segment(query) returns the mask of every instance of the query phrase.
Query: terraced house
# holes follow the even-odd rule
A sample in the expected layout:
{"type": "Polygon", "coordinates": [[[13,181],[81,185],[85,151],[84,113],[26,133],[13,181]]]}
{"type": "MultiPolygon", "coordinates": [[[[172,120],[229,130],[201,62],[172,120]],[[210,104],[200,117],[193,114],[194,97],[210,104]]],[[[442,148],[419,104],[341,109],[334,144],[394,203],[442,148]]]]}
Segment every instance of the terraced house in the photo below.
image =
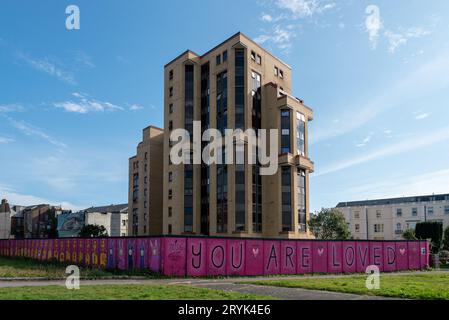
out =
{"type": "Polygon", "coordinates": [[[384,199],[361,201],[342,202],[337,205],[337,209],[343,213],[347,222],[349,225],[352,236],[356,239],[385,240],[398,240],[402,239],[402,234],[408,229],[415,229],[417,222],[430,221],[438,221],[443,223],[444,228],[449,227],[449,194],[421,196],[384,199]]]}

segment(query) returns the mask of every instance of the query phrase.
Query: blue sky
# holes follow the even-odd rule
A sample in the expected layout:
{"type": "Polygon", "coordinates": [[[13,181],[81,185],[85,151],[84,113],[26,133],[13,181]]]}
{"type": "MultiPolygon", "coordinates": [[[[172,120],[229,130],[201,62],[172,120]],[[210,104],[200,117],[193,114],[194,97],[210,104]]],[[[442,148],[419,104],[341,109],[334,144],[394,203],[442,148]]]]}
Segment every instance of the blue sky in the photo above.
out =
{"type": "Polygon", "coordinates": [[[0,5],[0,196],[18,204],[46,203],[59,204],[75,209],[96,205],[127,202],[127,182],[128,157],[133,155],[143,128],[150,124],[162,127],[163,101],[163,65],[188,48],[201,54],[238,31],[243,31],[293,67],[293,93],[314,109],[315,119],[310,125],[311,137],[310,153],[317,169],[311,179],[312,210],[333,206],[342,201],[449,192],[449,2],[445,0],[424,1],[300,0],[216,1],[201,0],[179,1],[43,1],[3,0],[0,5]],[[71,4],[79,5],[81,15],[81,29],[69,31],[65,28],[65,8],[71,4]],[[368,23],[373,11],[367,9],[371,4],[378,8],[380,23],[368,23]]]}

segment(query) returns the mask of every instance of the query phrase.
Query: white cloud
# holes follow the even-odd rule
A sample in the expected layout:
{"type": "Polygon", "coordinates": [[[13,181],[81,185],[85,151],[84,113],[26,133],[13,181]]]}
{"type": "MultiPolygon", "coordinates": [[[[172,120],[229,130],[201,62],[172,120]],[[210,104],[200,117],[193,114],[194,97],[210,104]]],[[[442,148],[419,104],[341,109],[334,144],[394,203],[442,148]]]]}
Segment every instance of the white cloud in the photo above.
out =
{"type": "Polygon", "coordinates": [[[14,140],[10,138],[0,136],[0,144],[7,144],[13,142],[14,140]]]}
{"type": "Polygon", "coordinates": [[[334,163],[317,171],[317,173],[313,176],[320,176],[340,171],[361,164],[382,158],[403,153],[406,152],[433,145],[441,142],[445,142],[449,140],[449,127],[448,127],[426,134],[422,135],[419,137],[414,137],[406,139],[397,143],[392,144],[374,151],[350,159],[346,159],[343,161],[334,163]]]}
{"type": "Polygon", "coordinates": [[[352,187],[347,188],[345,193],[350,197],[344,201],[355,201],[363,199],[376,199],[398,197],[435,194],[443,194],[448,192],[448,188],[447,181],[449,181],[449,169],[444,169],[424,173],[417,175],[396,175],[387,180],[383,179],[381,182],[371,181],[352,187]]]}
{"type": "Polygon", "coordinates": [[[363,142],[361,142],[356,145],[358,148],[365,147],[370,141],[371,143],[372,138],[374,134],[375,133],[371,132],[367,135],[368,136],[361,141],[363,142]]]}
{"type": "Polygon", "coordinates": [[[41,129],[25,122],[23,121],[18,121],[13,119],[9,117],[5,117],[8,119],[12,126],[19,130],[26,135],[29,136],[36,137],[45,140],[50,143],[58,147],[66,148],[67,146],[63,143],[55,139],[46,133],[41,129]]]}
{"type": "Polygon", "coordinates": [[[130,106],[129,109],[129,110],[133,111],[137,111],[143,109],[143,106],[136,104],[134,104],[130,106]]]}
{"type": "Polygon", "coordinates": [[[63,209],[77,211],[82,210],[88,206],[81,206],[73,204],[69,202],[63,201],[58,201],[46,199],[37,196],[21,194],[14,190],[10,188],[0,185],[0,192],[1,198],[6,198],[10,204],[27,206],[39,204],[48,204],[57,206],[61,205],[63,209]]]}
{"type": "Polygon", "coordinates": [[[416,38],[420,38],[431,34],[431,32],[419,27],[414,27],[404,30],[400,30],[396,33],[389,30],[385,31],[385,35],[389,43],[389,52],[394,54],[399,47],[408,44],[409,39],[416,38]]]}
{"type": "Polygon", "coordinates": [[[18,112],[22,112],[24,109],[21,105],[17,104],[8,104],[6,105],[0,105],[0,113],[5,113],[18,112]]]}
{"type": "Polygon", "coordinates": [[[428,113],[424,113],[420,112],[421,113],[415,113],[415,119],[417,120],[421,120],[425,119],[429,117],[429,114],[428,113]]]}
{"type": "Polygon", "coordinates": [[[319,0],[275,0],[275,4],[281,9],[289,11],[294,16],[291,18],[298,19],[308,17],[310,17],[317,13],[322,13],[335,7],[337,5],[333,2],[326,2],[319,0]]]}
{"type": "Polygon", "coordinates": [[[273,21],[273,17],[271,15],[267,14],[263,14],[261,17],[261,20],[265,22],[271,22],[273,21]]]}
{"type": "Polygon", "coordinates": [[[292,44],[292,40],[296,35],[293,24],[286,27],[280,25],[276,25],[270,34],[261,35],[254,40],[260,44],[272,43],[285,53],[288,53],[291,48],[292,44]]]}
{"type": "Polygon", "coordinates": [[[37,59],[30,57],[19,51],[17,54],[18,57],[25,62],[31,67],[36,70],[43,72],[52,76],[64,82],[71,84],[77,84],[71,72],[64,70],[60,67],[55,64],[57,63],[51,62],[48,58],[42,59],[37,59]]]}
{"type": "Polygon", "coordinates": [[[70,101],[72,100],[67,101],[54,103],[54,107],[61,108],[68,112],[84,114],[91,112],[100,112],[109,111],[124,110],[124,108],[108,102],[99,101],[92,98],[87,95],[76,92],[72,94],[78,101],[70,101]]]}
{"type": "MultiPolygon", "coordinates": [[[[347,111],[338,115],[342,120],[342,125],[337,126],[327,124],[317,128],[311,133],[310,138],[311,144],[334,138],[351,132],[361,127],[388,109],[407,102],[412,101],[449,86],[449,61],[447,58],[449,52],[442,52],[441,54],[429,60],[422,65],[414,69],[408,74],[403,75],[398,79],[385,84],[383,88],[379,88],[377,91],[382,93],[374,97],[370,95],[365,97],[366,103],[361,102],[351,107],[344,106],[347,111]]],[[[343,107],[338,108],[343,110],[343,107]]]]}
{"type": "Polygon", "coordinates": [[[374,5],[368,5],[365,11],[368,15],[365,20],[365,23],[366,31],[369,35],[369,40],[371,44],[372,49],[376,49],[377,47],[379,36],[379,32],[382,27],[382,24],[380,16],[380,10],[378,6],[374,5]]]}

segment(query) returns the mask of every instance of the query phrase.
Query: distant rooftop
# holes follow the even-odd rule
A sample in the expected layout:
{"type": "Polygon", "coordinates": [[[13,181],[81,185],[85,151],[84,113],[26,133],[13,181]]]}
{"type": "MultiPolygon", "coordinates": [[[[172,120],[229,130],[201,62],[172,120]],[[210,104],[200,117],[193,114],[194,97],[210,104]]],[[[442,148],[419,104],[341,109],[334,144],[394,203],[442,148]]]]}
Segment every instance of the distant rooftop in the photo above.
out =
{"type": "Polygon", "coordinates": [[[442,194],[438,195],[418,196],[407,197],[395,198],[384,199],[370,200],[360,201],[344,202],[340,202],[337,206],[337,208],[348,207],[376,206],[381,205],[399,204],[412,203],[421,202],[440,201],[449,200],[449,194],[442,194]]]}
{"type": "Polygon", "coordinates": [[[107,206],[93,207],[83,210],[89,213],[97,212],[104,213],[116,213],[120,212],[128,207],[128,205],[127,203],[125,204],[111,205],[107,206]]]}

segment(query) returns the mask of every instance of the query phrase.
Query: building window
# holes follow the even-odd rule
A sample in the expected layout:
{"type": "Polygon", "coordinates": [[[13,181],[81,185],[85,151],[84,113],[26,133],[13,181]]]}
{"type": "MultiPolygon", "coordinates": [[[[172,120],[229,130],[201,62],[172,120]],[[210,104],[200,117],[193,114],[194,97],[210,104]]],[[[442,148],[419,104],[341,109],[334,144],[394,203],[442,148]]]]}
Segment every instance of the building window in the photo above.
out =
{"type": "Polygon", "coordinates": [[[148,195],[147,188],[145,188],[144,191],[144,196],[146,197],[148,195]]]}
{"type": "Polygon", "coordinates": [[[397,223],[396,225],[396,229],[397,231],[401,231],[402,230],[402,226],[401,223],[397,223]]]}
{"type": "Polygon", "coordinates": [[[444,208],[444,212],[445,214],[449,214],[449,206],[445,206],[444,208]]]}
{"type": "MultiPolygon", "coordinates": [[[[206,63],[201,66],[201,130],[203,134],[209,128],[210,118],[210,64],[206,63]]],[[[200,219],[201,221],[200,232],[204,235],[209,235],[209,199],[210,195],[209,188],[209,179],[210,173],[208,164],[202,163],[201,168],[201,215],[200,219]]],[[[202,152],[207,145],[205,141],[201,145],[202,152]]]]}
{"type": "Polygon", "coordinates": [[[228,59],[228,54],[227,50],[223,52],[223,62],[226,62],[228,59]]]}
{"type": "Polygon", "coordinates": [[[282,197],[282,231],[285,232],[292,231],[292,214],[291,191],[291,167],[282,167],[281,173],[282,197]]]}
{"type": "Polygon", "coordinates": [[[193,165],[185,165],[184,168],[184,232],[193,232],[193,165]]]}
{"type": "Polygon", "coordinates": [[[376,217],[377,219],[381,219],[382,215],[381,211],[380,210],[376,210],[376,217]]]}
{"type": "Polygon", "coordinates": [[[185,107],[185,113],[184,117],[185,123],[184,122],[185,128],[189,133],[190,137],[194,136],[193,135],[193,124],[194,102],[194,65],[186,65],[185,68],[185,107]]]}
{"type": "MultiPolygon", "coordinates": [[[[227,201],[228,203],[228,181],[227,183],[228,174],[227,165],[223,164],[217,164],[217,186],[216,190],[217,194],[216,196],[217,200],[217,233],[227,233],[228,206],[227,201]]],[[[221,151],[222,153],[222,159],[225,159],[225,151],[223,147],[221,151]]]]}
{"type": "Polygon", "coordinates": [[[402,215],[402,208],[397,208],[396,212],[397,216],[397,217],[401,217],[402,215]]]}
{"type": "Polygon", "coordinates": [[[291,153],[291,149],[290,144],[291,146],[290,139],[290,110],[281,110],[281,154],[290,153],[291,153]]]}
{"type": "MultiPolygon", "coordinates": [[[[144,201],[144,208],[147,208],[147,201],[144,201]]],[[[145,220],[146,220],[146,219],[145,218],[145,220]]]]}
{"type": "Polygon", "coordinates": [[[354,219],[360,219],[360,211],[355,211],[354,214],[354,219]]]}
{"type": "Polygon", "coordinates": [[[148,158],[148,152],[145,152],[144,157],[145,160],[149,159],[148,158]]]}
{"type": "Polygon", "coordinates": [[[279,70],[279,76],[282,80],[284,78],[284,74],[283,70],[279,70]]]}
{"type": "Polygon", "coordinates": [[[138,174],[134,174],[133,177],[133,202],[137,202],[138,200],[138,186],[139,178],[138,174]]]}
{"type": "Polygon", "coordinates": [[[245,166],[240,164],[236,164],[235,167],[235,225],[236,231],[245,231],[246,221],[245,198],[245,166]]]}
{"type": "Polygon", "coordinates": [[[274,67],[274,75],[277,76],[278,76],[279,72],[279,69],[276,67],[274,67]]]}
{"type": "Polygon", "coordinates": [[[170,223],[168,226],[168,234],[171,235],[172,233],[172,226],[170,223]]]}
{"type": "Polygon", "coordinates": [[[298,215],[299,231],[304,232],[308,231],[307,230],[306,205],[306,174],[305,170],[299,169],[298,168],[298,173],[297,175],[298,179],[297,184],[298,184],[297,188],[298,188],[297,192],[298,196],[298,215]]]}
{"type": "Polygon", "coordinates": [[[297,148],[298,154],[304,157],[305,155],[305,116],[297,111],[297,148]]]}
{"type": "Polygon", "coordinates": [[[147,172],[148,166],[146,163],[144,166],[144,172],[147,172]]]}
{"type": "Polygon", "coordinates": [[[169,172],[168,177],[169,182],[172,182],[173,180],[173,173],[171,172],[169,172]]]}
{"type": "Polygon", "coordinates": [[[417,216],[418,214],[418,209],[416,208],[412,208],[412,216],[417,216]]]}
{"type": "Polygon", "coordinates": [[[256,61],[256,53],[253,51],[251,51],[251,59],[254,61],[256,61]]]}
{"type": "Polygon", "coordinates": [[[169,189],[168,194],[168,198],[171,199],[172,199],[173,195],[173,193],[172,189],[169,189]]]}
{"type": "Polygon", "coordinates": [[[217,91],[216,95],[217,117],[217,128],[223,136],[225,131],[227,127],[227,115],[228,111],[227,106],[228,99],[227,98],[227,70],[217,75],[217,91]]]}
{"type": "Polygon", "coordinates": [[[168,217],[172,217],[172,207],[168,207],[168,217]]]}
{"type": "Polygon", "coordinates": [[[434,207],[428,207],[428,214],[430,215],[434,214],[434,207]]]}
{"type": "Polygon", "coordinates": [[[217,55],[216,58],[216,65],[220,65],[221,63],[221,55],[217,55]]]}
{"type": "Polygon", "coordinates": [[[125,227],[126,225],[126,220],[122,220],[122,226],[125,227]]]}
{"type": "Polygon", "coordinates": [[[173,97],[173,87],[170,87],[169,90],[169,97],[173,97]]]}
{"type": "Polygon", "coordinates": [[[245,53],[244,49],[236,49],[235,52],[235,128],[245,130],[245,84],[245,64],[244,53],[245,53]]]}
{"type": "Polygon", "coordinates": [[[355,232],[358,232],[356,233],[360,232],[360,224],[355,224],[355,232]]]}
{"type": "Polygon", "coordinates": [[[173,130],[173,122],[171,119],[169,122],[169,126],[168,126],[170,131],[173,130]]]}
{"type": "Polygon", "coordinates": [[[170,70],[169,73],[169,80],[173,80],[173,76],[174,74],[173,70],[170,70]]]}
{"type": "Polygon", "coordinates": [[[257,55],[256,58],[256,63],[260,65],[262,64],[262,57],[259,55],[257,55]]]}
{"type": "Polygon", "coordinates": [[[144,184],[146,185],[148,181],[148,179],[146,175],[144,178],[144,184]]]}
{"type": "Polygon", "coordinates": [[[384,231],[384,224],[374,224],[374,232],[377,233],[383,233],[384,231]]]}
{"type": "Polygon", "coordinates": [[[173,108],[174,110],[173,105],[173,103],[170,103],[169,106],[169,113],[172,114],[173,112],[173,108]]]}

